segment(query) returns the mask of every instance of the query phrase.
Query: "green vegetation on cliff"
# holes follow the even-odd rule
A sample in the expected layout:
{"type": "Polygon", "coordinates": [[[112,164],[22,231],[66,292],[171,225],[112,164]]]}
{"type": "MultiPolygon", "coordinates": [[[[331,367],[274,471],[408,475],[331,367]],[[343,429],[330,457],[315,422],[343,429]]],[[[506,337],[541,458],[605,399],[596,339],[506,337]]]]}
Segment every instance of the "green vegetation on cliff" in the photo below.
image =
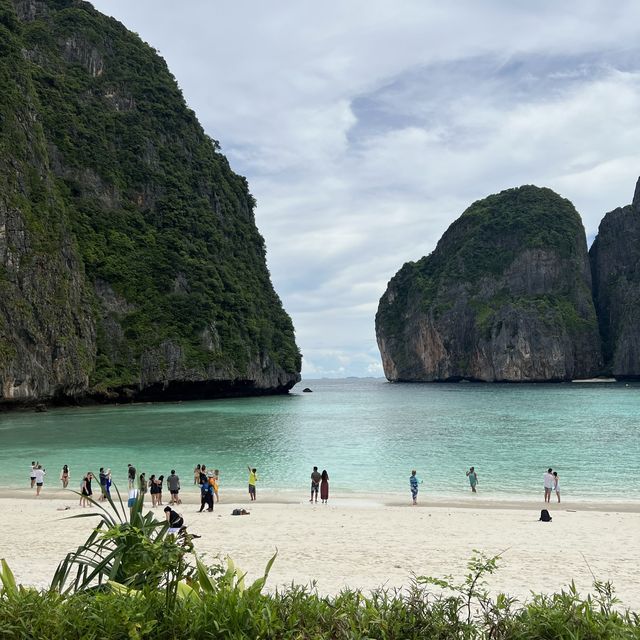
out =
{"type": "Polygon", "coordinates": [[[439,379],[524,380],[562,379],[593,374],[600,364],[600,348],[587,259],[585,234],[580,217],[571,203],[549,189],[527,185],[497,193],[474,203],[449,227],[433,252],[417,261],[405,264],[391,281],[380,303],[376,319],[376,330],[388,377],[392,379],[439,379]]]}
{"type": "MultiPolygon", "coordinates": [[[[256,367],[271,368],[294,381],[298,378],[300,359],[291,322],[271,284],[265,261],[265,245],[254,224],[254,202],[244,178],[233,173],[217,142],[208,137],[186,105],[175,80],[157,53],[115,20],[107,18],[80,0],[51,0],[35,3],[0,1],[2,22],[8,23],[18,42],[19,64],[27,69],[37,127],[43,130],[44,150],[60,202],[57,213],[66,216],[94,298],[92,305],[96,326],[97,356],[89,371],[93,390],[106,390],[134,384],[146,375],[152,383],[164,377],[163,369],[178,369],[186,379],[252,379],[256,367]]],[[[19,209],[33,227],[53,228],[41,215],[34,192],[19,209]]],[[[2,136],[3,154],[18,158],[25,150],[20,140],[2,136]]],[[[6,75],[0,77],[2,109],[16,112],[4,96],[11,87],[6,75]]]]}

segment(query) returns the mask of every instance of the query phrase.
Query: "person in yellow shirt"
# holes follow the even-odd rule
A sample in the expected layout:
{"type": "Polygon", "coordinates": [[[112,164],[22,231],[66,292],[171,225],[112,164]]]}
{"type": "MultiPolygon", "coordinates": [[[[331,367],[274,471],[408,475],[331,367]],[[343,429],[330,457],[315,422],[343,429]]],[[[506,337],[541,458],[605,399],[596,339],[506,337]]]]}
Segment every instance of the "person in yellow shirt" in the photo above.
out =
{"type": "Polygon", "coordinates": [[[215,468],[214,472],[212,484],[215,498],[216,502],[219,502],[219,492],[218,494],[219,486],[219,470],[215,468]]]}
{"type": "Polygon", "coordinates": [[[257,476],[257,468],[252,468],[248,466],[249,473],[248,488],[251,501],[256,501],[256,483],[258,479],[257,476]]]}

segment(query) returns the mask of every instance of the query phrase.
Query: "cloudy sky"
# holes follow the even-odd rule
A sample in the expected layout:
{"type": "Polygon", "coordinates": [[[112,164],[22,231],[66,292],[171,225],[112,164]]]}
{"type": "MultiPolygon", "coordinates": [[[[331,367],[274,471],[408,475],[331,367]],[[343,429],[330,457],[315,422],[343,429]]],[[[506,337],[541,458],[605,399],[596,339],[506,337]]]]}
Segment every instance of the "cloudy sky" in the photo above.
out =
{"type": "Polygon", "coordinates": [[[258,205],[255,218],[267,244],[269,266],[275,286],[295,324],[305,378],[383,375],[374,332],[374,312],[388,281],[404,262],[428,254],[449,224],[474,200],[509,187],[530,184],[551,187],[573,202],[582,216],[590,243],[605,212],[630,202],[640,170],[640,4],[634,0],[598,1],[517,0],[397,1],[218,0],[94,0],[95,7],[118,19],[161,52],[207,132],[218,140],[236,172],[246,175],[258,205]]]}

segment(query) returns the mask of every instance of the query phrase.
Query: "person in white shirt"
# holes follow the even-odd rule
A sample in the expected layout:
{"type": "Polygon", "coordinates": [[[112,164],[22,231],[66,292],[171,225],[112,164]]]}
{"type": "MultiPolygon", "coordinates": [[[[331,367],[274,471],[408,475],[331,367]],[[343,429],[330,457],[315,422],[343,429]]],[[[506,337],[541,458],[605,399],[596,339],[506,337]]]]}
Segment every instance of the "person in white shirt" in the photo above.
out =
{"type": "Polygon", "coordinates": [[[37,465],[34,471],[35,475],[36,493],[37,498],[40,494],[41,490],[44,483],[44,476],[46,475],[46,471],[42,467],[41,465],[37,465]]]}
{"type": "Polygon", "coordinates": [[[548,471],[544,474],[543,478],[544,488],[544,502],[549,504],[551,495],[554,485],[554,478],[552,468],[548,468],[548,471]]]}
{"type": "Polygon", "coordinates": [[[36,477],[35,475],[35,471],[37,467],[37,463],[36,461],[32,461],[30,469],[30,485],[32,489],[35,485],[35,481],[36,477]]]}

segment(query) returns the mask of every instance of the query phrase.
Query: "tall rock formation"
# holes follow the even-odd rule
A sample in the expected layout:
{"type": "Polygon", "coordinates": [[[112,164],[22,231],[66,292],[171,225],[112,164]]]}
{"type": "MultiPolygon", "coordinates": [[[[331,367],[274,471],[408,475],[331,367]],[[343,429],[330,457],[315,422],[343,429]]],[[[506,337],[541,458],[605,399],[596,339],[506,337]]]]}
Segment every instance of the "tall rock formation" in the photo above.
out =
{"type": "Polygon", "coordinates": [[[601,332],[606,371],[617,377],[624,378],[640,377],[640,178],[637,183],[632,204],[607,213],[601,222],[598,233],[590,250],[594,297],[601,332]]]}
{"type": "Polygon", "coordinates": [[[285,392],[299,380],[300,358],[291,322],[271,284],[266,266],[264,241],[255,227],[254,203],[245,179],[233,172],[215,141],[205,134],[158,53],[115,20],[105,17],[82,0],[0,0],[0,405],[12,402],[188,398],[285,392]]]}
{"type": "Polygon", "coordinates": [[[504,191],[474,203],[447,230],[432,253],[418,261],[406,263],[391,281],[380,301],[376,319],[376,332],[386,377],[393,381],[453,381],[463,379],[486,381],[558,381],[592,376],[601,368],[599,333],[591,292],[591,280],[584,228],[572,204],[548,189],[531,185],[504,191]]]}

